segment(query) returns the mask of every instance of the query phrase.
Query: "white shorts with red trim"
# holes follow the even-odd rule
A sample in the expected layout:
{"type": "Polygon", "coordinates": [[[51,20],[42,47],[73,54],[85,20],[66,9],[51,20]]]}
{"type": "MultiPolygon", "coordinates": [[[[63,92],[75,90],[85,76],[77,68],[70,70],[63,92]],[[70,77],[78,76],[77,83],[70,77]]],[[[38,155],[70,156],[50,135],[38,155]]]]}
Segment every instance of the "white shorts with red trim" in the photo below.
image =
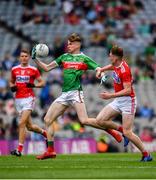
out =
{"type": "Polygon", "coordinates": [[[110,106],[115,110],[121,113],[121,114],[125,113],[126,114],[135,114],[136,111],[137,101],[135,97],[125,96],[121,97],[115,98],[116,99],[109,104],[108,105],[110,106]]]}
{"type": "Polygon", "coordinates": [[[35,97],[29,97],[27,98],[16,98],[15,101],[16,108],[18,112],[19,113],[20,113],[25,110],[33,110],[35,105],[35,97]]]}
{"type": "Polygon", "coordinates": [[[84,102],[84,96],[83,91],[75,90],[72,91],[64,92],[54,101],[55,104],[55,102],[63,104],[68,106],[71,105],[72,105],[77,102],[82,103],[84,102]]]}

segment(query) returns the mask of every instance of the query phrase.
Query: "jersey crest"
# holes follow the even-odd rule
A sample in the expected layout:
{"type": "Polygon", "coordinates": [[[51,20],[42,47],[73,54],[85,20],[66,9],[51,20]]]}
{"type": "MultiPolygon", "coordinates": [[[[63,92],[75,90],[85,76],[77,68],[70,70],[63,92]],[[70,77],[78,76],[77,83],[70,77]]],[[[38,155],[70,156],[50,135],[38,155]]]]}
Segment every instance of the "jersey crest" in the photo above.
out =
{"type": "Polygon", "coordinates": [[[121,82],[121,81],[117,73],[114,71],[112,75],[113,77],[114,82],[118,84],[122,83],[121,82]]]}

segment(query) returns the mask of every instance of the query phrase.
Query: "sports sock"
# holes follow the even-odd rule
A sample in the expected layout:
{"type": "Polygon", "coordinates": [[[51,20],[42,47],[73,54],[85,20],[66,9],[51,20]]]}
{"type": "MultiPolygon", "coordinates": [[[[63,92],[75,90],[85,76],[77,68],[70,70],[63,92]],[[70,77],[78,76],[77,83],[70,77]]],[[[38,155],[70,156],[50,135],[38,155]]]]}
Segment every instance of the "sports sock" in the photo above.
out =
{"type": "Polygon", "coordinates": [[[142,153],[143,157],[145,157],[149,155],[150,154],[146,151],[145,151],[143,152],[142,153]]]}
{"type": "Polygon", "coordinates": [[[23,144],[19,143],[17,149],[19,152],[22,152],[23,148],[23,144]]]}
{"type": "Polygon", "coordinates": [[[52,141],[48,141],[48,147],[47,151],[49,152],[53,152],[54,150],[54,142],[52,141]]]}
{"type": "Polygon", "coordinates": [[[105,131],[114,137],[115,135],[116,137],[116,132],[114,130],[110,129],[106,129],[105,131]]]}
{"type": "Polygon", "coordinates": [[[44,131],[43,129],[42,134],[45,138],[47,138],[47,134],[45,130],[44,131]]]}
{"type": "Polygon", "coordinates": [[[122,140],[122,137],[120,135],[116,130],[110,129],[106,129],[105,131],[111,135],[119,142],[123,141],[122,140]]]}
{"type": "Polygon", "coordinates": [[[123,133],[123,127],[121,126],[119,126],[117,130],[118,131],[122,133],[123,133]]]}

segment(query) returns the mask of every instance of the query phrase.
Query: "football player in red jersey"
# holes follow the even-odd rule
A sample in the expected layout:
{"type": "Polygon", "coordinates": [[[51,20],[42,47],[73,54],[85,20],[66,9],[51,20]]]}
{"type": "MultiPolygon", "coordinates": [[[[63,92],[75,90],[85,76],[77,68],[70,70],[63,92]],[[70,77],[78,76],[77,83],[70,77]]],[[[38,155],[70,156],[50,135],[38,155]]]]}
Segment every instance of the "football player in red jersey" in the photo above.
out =
{"type": "Polygon", "coordinates": [[[105,66],[101,68],[101,72],[109,71],[109,70],[113,71],[112,77],[113,79],[115,92],[111,93],[112,92],[102,92],[100,95],[101,98],[106,100],[109,99],[115,98],[112,102],[103,108],[96,118],[99,125],[102,126],[120,131],[122,134],[123,132],[124,140],[124,146],[128,146],[129,140],[142,152],[142,157],[141,161],[151,161],[152,159],[151,155],[147,152],[141,140],[140,139],[132,130],[135,115],[136,107],[137,101],[136,103],[136,98],[132,83],[133,83],[133,79],[132,77],[131,70],[126,61],[123,57],[123,50],[121,47],[115,46],[111,49],[109,56],[111,63],[110,65],[105,66]],[[123,115],[122,116],[122,126],[118,125],[111,120],[115,117],[119,114],[123,115]]]}
{"type": "Polygon", "coordinates": [[[40,73],[37,68],[29,65],[30,53],[26,50],[22,50],[20,54],[19,61],[20,59],[20,65],[13,67],[11,71],[10,86],[12,92],[15,92],[15,105],[20,117],[19,124],[19,142],[18,146],[16,150],[11,151],[11,154],[17,156],[21,156],[21,152],[22,152],[26,134],[26,127],[29,131],[33,131],[42,134],[45,138],[47,137],[46,132],[46,131],[41,128],[37,125],[32,123],[31,117],[31,113],[34,107],[35,103],[35,95],[33,89],[34,88],[42,88],[45,84],[42,78],[41,77],[40,73]],[[36,79],[38,83],[34,84],[34,82],[36,79]]]}

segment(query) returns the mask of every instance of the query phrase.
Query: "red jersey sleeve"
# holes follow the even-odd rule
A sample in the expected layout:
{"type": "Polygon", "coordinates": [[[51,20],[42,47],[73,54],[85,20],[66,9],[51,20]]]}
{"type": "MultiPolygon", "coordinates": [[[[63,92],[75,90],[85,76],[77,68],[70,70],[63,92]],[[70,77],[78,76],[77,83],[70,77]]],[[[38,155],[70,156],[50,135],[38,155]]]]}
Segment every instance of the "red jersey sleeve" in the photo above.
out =
{"type": "Polygon", "coordinates": [[[11,78],[14,80],[16,80],[16,78],[13,68],[11,71],[11,78]]]}

